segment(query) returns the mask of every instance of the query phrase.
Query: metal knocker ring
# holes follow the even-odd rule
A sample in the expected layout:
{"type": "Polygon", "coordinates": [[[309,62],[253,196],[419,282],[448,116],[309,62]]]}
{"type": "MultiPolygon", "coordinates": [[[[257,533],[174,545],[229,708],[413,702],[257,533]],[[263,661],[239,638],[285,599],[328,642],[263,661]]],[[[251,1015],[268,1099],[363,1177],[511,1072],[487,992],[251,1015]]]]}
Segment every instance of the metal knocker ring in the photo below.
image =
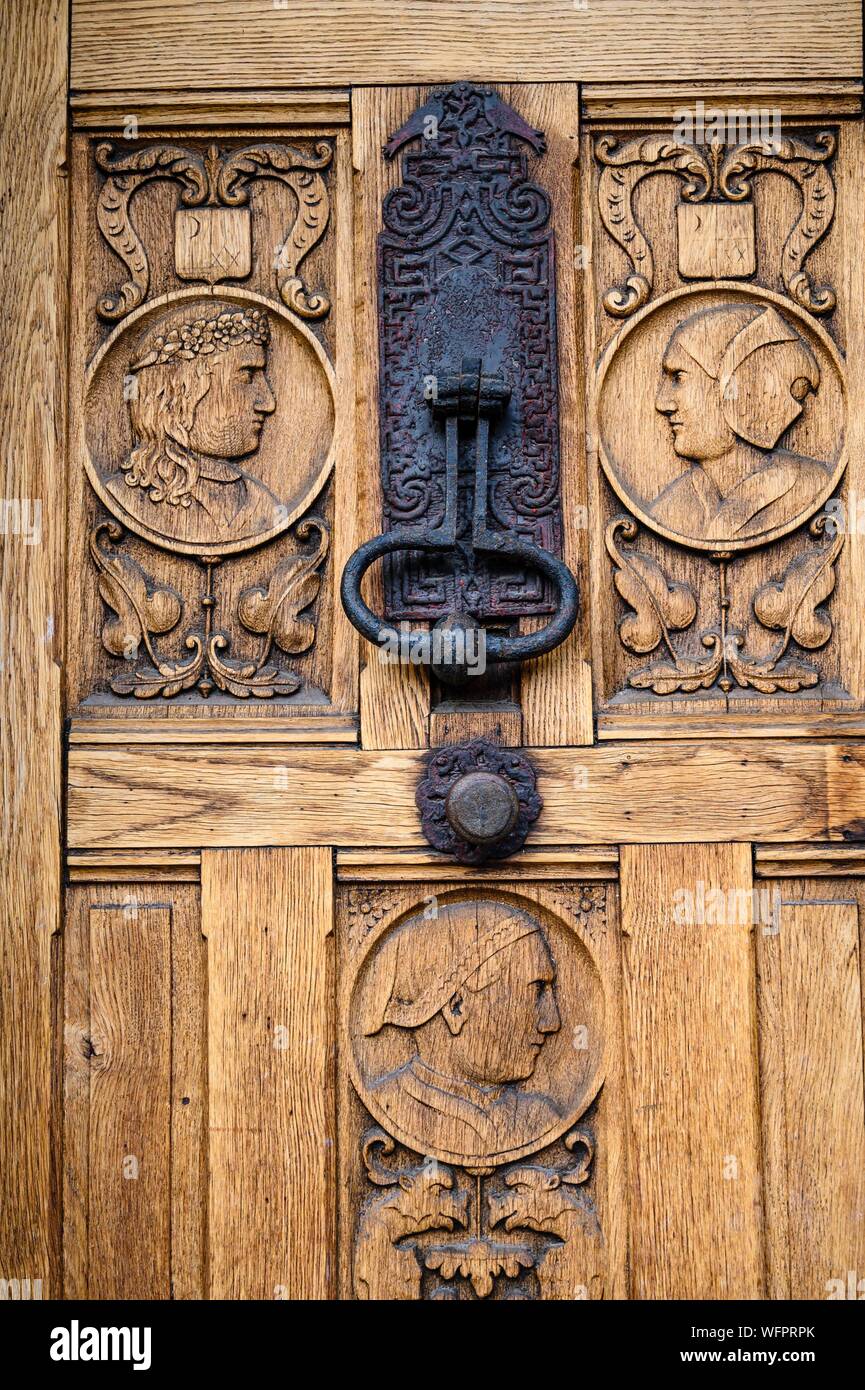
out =
{"type": "MultiPolygon", "coordinates": [[[[463,359],[460,372],[444,373],[434,378],[435,389],[428,403],[436,415],[444,419],[446,434],[446,467],[445,510],[442,526],[434,528],[406,527],[393,529],[365,543],[352,554],[343,571],[340,597],[349,620],[367,640],[382,647],[394,625],[372,612],[359,593],[363,576],[376,560],[399,551],[442,552],[460,549],[510,557],[540,571],[559,591],[556,612],[544,627],[533,633],[516,636],[483,633],[486,658],[492,661],[524,661],[543,655],[562,643],[573,629],[578,613],[578,592],[575,579],[564,562],[534,543],[489,529],[487,517],[490,420],[506,406],[511,392],[502,377],[483,373],[481,359],[463,359]],[[474,506],[471,541],[457,541],[458,432],[460,423],[474,426],[476,433],[474,480],[474,506]]],[[[471,613],[454,613],[439,621],[436,627],[478,627],[471,613]]],[[[450,683],[461,684],[465,672],[458,664],[449,668],[431,663],[437,674],[450,683]]]]}

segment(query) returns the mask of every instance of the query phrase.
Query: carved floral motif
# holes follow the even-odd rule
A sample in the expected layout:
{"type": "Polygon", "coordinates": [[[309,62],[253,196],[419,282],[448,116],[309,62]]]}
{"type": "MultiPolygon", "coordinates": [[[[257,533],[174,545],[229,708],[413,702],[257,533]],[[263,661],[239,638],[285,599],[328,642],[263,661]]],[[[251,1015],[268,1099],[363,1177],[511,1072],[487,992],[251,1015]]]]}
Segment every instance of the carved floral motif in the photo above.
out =
{"type": "Polygon", "coordinates": [[[230,639],[222,632],[213,630],[213,615],[218,602],[213,590],[214,562],[205,563],[206,587],[200,601],[204,616],[204,626],[188,631],[182,643],[193,654],[186,662],[161,658],[152,639],[175,630],[184,614],[182,599],[173,589],[157,586],[131,557],[118,548],[107,551],[101,543],[103,534],[118,547],[124,532],[116,522],[100,523],[90,537],[90,552],[100,574],[99,593],[114,615],[103,624],[102,643],[111,655],[124,658],[133,669],[111,680],[114,693],[145,699],[159,695],[166,699],[197,685],[203,694],[209,694],[213,686],[241,698],[294,694],[303,683],[295,671],[270,660],[274,645],[286,654],[299,655],[311,646],[315,636],[314,621],[301,615],[316,600],[322,579],[318,571],[327,553],[328,533],[323,521],[310,517],[295,528],[301,542],[317,536],[317,544],[310,553],[285,557],[277,566],[267,586],[250,588],[240,595],[235,616],[245,629],[263,639],[259,658],[241,661],[229,659],[230,639]],[[150,664],[138,664],[142,645],[150,664]]]}

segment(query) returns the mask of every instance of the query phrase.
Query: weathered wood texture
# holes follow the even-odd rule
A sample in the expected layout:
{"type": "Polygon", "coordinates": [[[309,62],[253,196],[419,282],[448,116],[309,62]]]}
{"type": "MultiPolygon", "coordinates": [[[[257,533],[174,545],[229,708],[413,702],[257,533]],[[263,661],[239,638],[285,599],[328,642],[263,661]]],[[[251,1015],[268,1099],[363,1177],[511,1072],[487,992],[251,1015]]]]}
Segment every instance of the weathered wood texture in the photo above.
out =
{"type": "Polygon", "coordinates": [[[854,0],[829,0],[818,8],[805,0],[764,0],[757,13],[743,0],[720,0],[712,6],[669,0],[648,7],[629,0],[592,0],[585,8],[564,0],[537,0],[529,7],[511,0],[483,0],[470,6],[455,0],[409,0],[396,6],[388,0],[344,0],[338,5],[317,0],[250,0],[241,7],[229,0],[134,0],[73,0],[73,87],[78,90],[152,85],[157,72],[161,88],[186,89],[192,72],[199,87],[330,86],[343,83],[426,82],[457,78],[538,81],[611,81],[632,78],[636,71],[647,80],[772,76],[856,76],[861,74],[861,10],[854,0]]]}
{"type": "Polygon", "coordinates": [[[3,535],[0,543],[0,781],[3,791],[2,850],[0,854],[0,975],[4,984],[0,1025],[0,1278],[42,1280],[43,1298],[57,1293],[57,1229],[50,1121],[53,1089],[51,1026],[52,935],[58,931],[60,906],[61,744],[60,646],[62,633],[63,473],[62,443],[65,367],[66,184],[64,179],[68,12],[60,0],[35,0],[31,5],[4,7],[0,59],[4,112],[0,135],[0,292],[4,309],[0,321],[2,456],[3,535]]]}
{"type": "MultiPolygon", "coordinates": [[[[397,848],[424,845],[414,798],[424,758],[413,752],[366,752],[328,748],[161,748],[137,749],[74,747],[69,756],[69,844],[75,848],[282,844],[380,845],[397,848]],[[130,824],[129,807],[134,803],[134,823],[130,824]]],[[[542,749],[533,753],[545,806],[532,832],[531,845],[647,843],[657,840],[714,842],[735,839],[796,843],[809,840],[857,841],[863,837],[861,810],[865,788],[865,752],[856,744],[791,742],[782,751],[749,740],[604,744],[577,750],[542,749]]]]}
{"type": "Polygon", "coordinates": [[[758,1298],[764,1291],[753,946],[751,927],[734,916],[740,894],[751,909],[751,856],[746,844],[622,847],[621,890],[627,1103],[630,1144],[629,1212],[632,1298],[758,1298]],[[701,895],[721,890],[735,907],[725,922],[699,921],[701,895]]]}
{"type": "Polygon", "coordinates": [[[202,1298],[205,1261],[204,1034],[206,985],[197,886],[141,882],[122,886],[88,884],[70,889],[64,944],[64,1296],[72,1298],[202,1298]]]}
{"type": "MultiPolygon", "coordinates": [[[[358,454],[364,465],[358,470],[358,542],[368,540],[382,531],[382,497],[379,467],[379,351],[376,240],[382,224],[382,202],[387,192],[399,183],[399,161],[384,161],[382,147],[420,103],[421,90],[407,87],[385,90],[360,88],[352,92],[352,156],[356,179],[355,228],[355,274],[357,321],[357,359],[354,387],[356,397],[358,454]]],[[[430,696],[428,676],[421,667],[408,664],[384,664],[379,651],[366,641],[361,641],[360,707],[363,744],[369,749],[420,748],[427,743],[430,696]]],[[[365,599],[376,612],[382,612],[383,592],[381,566],[377,564],[365,581],[365,599]]]]}
{"type": "Polygon", "coordinates": [[[772,911],[757,933],[757,951],[764,1192],[766,1204],[768,1297],[826,1299],[841,1286],[848,1298],[848,1271],[861,1271],[865,1262],[865,1091],[863,1087],[862,989],[860,935],[862,888],[839,880],[803,880],[762,884],[772,911]]]}
{"type": "Polygon", "coordinates": [[[329,849],[206,851],[202,857],[202,929],[208,941],[209,1248],[209,1298],[321,1298],[327,1296],[332,1271],[327,1189],[333,1143],[329,1079],[331,1009],[328,998],[328,939],[332,926],[332,863],[329,849]]]}

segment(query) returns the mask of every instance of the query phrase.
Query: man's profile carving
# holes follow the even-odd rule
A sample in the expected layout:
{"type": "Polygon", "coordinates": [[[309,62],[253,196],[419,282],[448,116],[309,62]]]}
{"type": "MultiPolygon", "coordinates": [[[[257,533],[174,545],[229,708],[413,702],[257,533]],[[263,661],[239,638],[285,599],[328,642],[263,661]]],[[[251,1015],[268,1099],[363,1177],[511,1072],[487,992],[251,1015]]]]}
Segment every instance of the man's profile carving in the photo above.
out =
{"type": "Polygon", "coordinates": [[[503,902],[460,901],[443,906],[434,921],[412,918],[380,941],[363,973],[354,1012],[355,1052],[360,1061],[362,1097],[382,1124],[416,1151],[461,1160],[503,1160],[503,1156],[526,1151],[566,1126],[574,1097],[569,1092],[577,1071],[565,1056],[570,1075],[563,1083],[553,1062],[538,1075],[540,1058],[563,1028],[557,966],[548,933],[540,919],[503,902]]]}
{"type": "Polygon", "coordinates": [[[255,307],[241,309],[215,302],[211,315],[191,317],[185,305],[159,324],[158,331],[147,334],[129,365],[126,390],[133,441],[129,456],[121,462],[121,473],[107,482],[108,491],[152,530],[171,530],[178,523],[170,519],[172,508],[184,511],[183,534],[188,541],[217,543],[272,529],[280,501],[246,461],[257,453],[264,425],[277,405],[266,372],[270,327],[267,313],[255,307]]]}

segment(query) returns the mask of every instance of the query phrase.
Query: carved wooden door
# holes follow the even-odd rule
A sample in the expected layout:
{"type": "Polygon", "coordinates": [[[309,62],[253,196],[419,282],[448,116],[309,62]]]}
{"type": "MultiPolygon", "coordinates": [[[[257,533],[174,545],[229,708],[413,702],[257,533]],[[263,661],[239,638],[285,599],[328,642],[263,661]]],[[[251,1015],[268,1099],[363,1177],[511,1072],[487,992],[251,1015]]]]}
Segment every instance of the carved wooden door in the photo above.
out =
{"type": "MultiPolygon", "coordinates": [[[[123,6],[141,52],[111,53],[111,0],[76,0],[69,154],[49,233],[32,208],[17,235],[43,240],[48,283],[31,280],[57,327],[47,368],[31,343],[4,398],[19,424],[47,539],[30,547],[21,504],[6,629],[32,634],[38,680],[13,687],[12,713],[34,793],[22,809],[7,778],[13,987],[3,1031],[17,1088],[1,1275],[75,1298],[549,1299],[825,1298],[865,1275],[862,923],[865,574],[860,509],[865,453],[865,288],[860,250],[865,205],[859,10],[838,0],[833,53],[801,70],[809,7],[792,4],[790,25],[736,83],[730,45],[749,50],[745,6],[725,0],[724,43],[703,14],[702,56],[669,51],[660,76],[615,15],[559,17],[519,43],[506,17],[427,56],[418,29],[401,57],[376,19],[373,63],[356,28],[337,27],[325,75],[273,5],[251,59],[234,29],[204,37],[177,4],[164,7],[171,44],[146,6],[123,6]],[[404,533],[362,588],[382,641],[359,636],[350,557],[376,535],[404,533]],[[20,398],[28,372],[47,385],[48,461],[20,398]],[[537,57],[580,32],[589,46],[572,60],[537,57]],[[442,619],[475,646],[435,649],[442,619]],[[56,878],[62,804],[64,884],[56,878]]],[[[66,82],[57,8],[37,6],[54,62],[51,91],[15,89],[42,119],[45,163],[63,140],[66,82]]],[[[13,309],[15,342],[38,330],[13,309]]]]}

